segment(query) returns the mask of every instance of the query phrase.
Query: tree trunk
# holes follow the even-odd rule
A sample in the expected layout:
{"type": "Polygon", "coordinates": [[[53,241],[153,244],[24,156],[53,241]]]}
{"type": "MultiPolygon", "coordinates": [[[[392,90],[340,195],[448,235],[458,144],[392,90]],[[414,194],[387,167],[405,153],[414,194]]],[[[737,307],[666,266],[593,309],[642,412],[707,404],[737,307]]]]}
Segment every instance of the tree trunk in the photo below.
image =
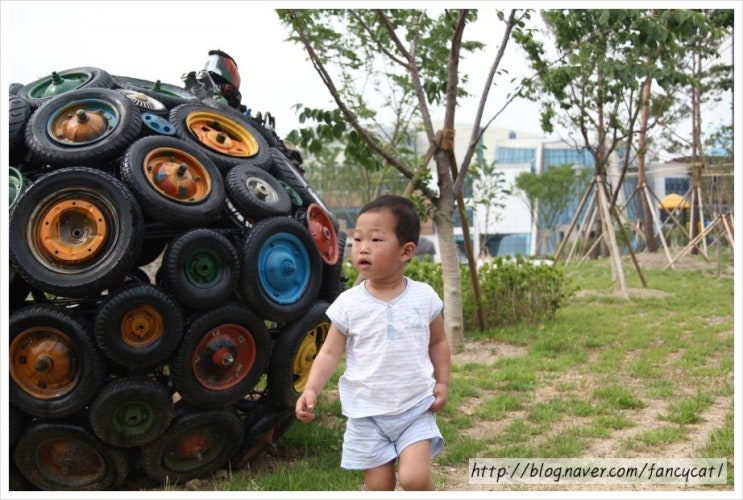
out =
{"type": "MultiPolygon", "coordinates": [[[[638,187],[644,191],[647,183],[645,165],[647,138],[647,129],[649,118],[649,103],[652,80],[649,75],[642,86],[641,121],[638,142],[638,187]]],[[[648,253],[657,253],[657,246],[655,242],[652,207],[649,205],[647,196],[641,196],[642,208],[642,227],[646,240],[648,253]]],[[[650,56],[647,57],[648,67],[652,61],[650,56]]]]}
{"type": "Polygon", "coordinates": [[[440,149],[435,155],[438,177],[438,182],[440,195],[435,202],[434,222],[438,236],[444,289],[444,318],[447,335],[451,347],[455,349],[460,347],[464,344],[461,275],[454,234],[453,214],[454,210],[454,198],[453,185],[450,173],[449,157],[448,152],[440,149]]]}
{"type": "MultiPolygon", "coordinates": [[[[690,229],[689,233],[692,241],[700,234],[703,223],[698,225],[697,214],[701,214],[701,201],[698,196],[698,191],[704,166],[702,144],[702,138],[701,101],[702,91],[699,87],[692,88],[692,153],[693,167],[690,173],[692,190],[690,208],[690,229]]],[[[697,53],[694,57],[694,62],[695,78],[701,80],[702,68],[703,63],[701,54],[697,53]]],[[[695,244],[690,252],[694,255],[700,254],[698,248],[695,244]]]]}

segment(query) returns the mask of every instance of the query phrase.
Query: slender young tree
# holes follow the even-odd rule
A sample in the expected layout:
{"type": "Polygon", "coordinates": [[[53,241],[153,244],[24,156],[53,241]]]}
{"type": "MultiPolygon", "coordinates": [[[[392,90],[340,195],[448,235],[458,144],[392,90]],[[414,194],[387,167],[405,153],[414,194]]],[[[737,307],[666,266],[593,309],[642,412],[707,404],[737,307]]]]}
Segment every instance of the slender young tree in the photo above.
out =
{"type": "MultiPolygon", "coordinates": [[[[719,49],[722,42],[732,36],[733,10],[702,10],[693,12],[699,19],[700,29],[690,32],[685,40],[684,46],[691,78],[691,85],[687,86],[692,120],[692,135],[689,141],[691,152],[691,227],[690,236],[693,241],[701,231],[704,223],[701,219],[703,211],[702,200],[700,196],[703,186],[703,177],[708,165],[704,147],[705,124],[702,119],[702,109],[706,102],[718,100],[722,92],[732,89],[732,63],[719,62],[719,49]]],[[[691,253],[698,253],[698,248],[694,247],[691,253]]]]}
{"type": "MultiPolygon", "coordinates": [[[[707,30],[704,17],[695,12],[679,10],[653,11],[616,9],[590,10],[550,10],[542,13],[552,44],[549,51],[546,44],[532,37],[516,38],[528,53],[530,62],[538,77],[528,81],[523,95],[542,102],[542,128],[548,133],[560,128],[566,131],[566,140],[578,148],[585,148],[594,157],[596,185],[608,191],[606,172],[613,154],[617,153],[625,159],[613,196],[608,196],[613,210],[623,180],[629,166],[630,151],[628,147],[634,144],[638,128],[645,134],[651,125],[650,121],[637,123],[640,110],[653,111],[651,89],[652,81],[666,93],[690,80],[676,65],[668,61],[678,60],[684,40],[689,40],[696,34],[707,30]]],[[[613,258],[614,281],[621,285],[624,281],[620,259],[613,258]]],[[[607,229],[612,224],[610,212],[599,211],[602,227],[607,229]]],[[[658,99],[655,117],[668,103],[658,99]]],[[[605,240],[606,244],[615,249],[615,242],[605,240]]]]}
{"type": "Polygon", "coordinates": [[[499,210],[505,207],[504,200],[506,196],[512,194],[506,185],[505,175],[503,171],[499,170],[495,161],[488,163],[482,156],[478,155],[477,159],[470,169],[472,181],[472,192],[471,200],[473,204],[481,207],[484,212],[483,222],[485,227],[480,232],[480,249],[478,257],[488,257],[487,241],[490,229],[490,223],[500,221],[503,215],[499,210]]]}
{"type": "Polygon", "coordinates": [[[587,187],[590,177],[584,169],[575,170],[571,164],[550,167],[542,173],[522,172],[516,178],[514,184],[530,211],[532,218],[536,223],[538,229],[537,238],[537,253],[545,254],[554,248],[547,245],[549,239],[554,237],[554,229],[560,216],[568,207],[571,200],[578,196],[587,187]]]}
{"type": "Polygon", "coordinates": [[[411,182],[406,192],[420,205],[423,215],[432,217],[438,234],[444,285],[444,315],[450,342],[455,347],[463,343],[461,278],[454,235],[453,214],[467,168],[484,128],[480,126],[485,102],[512,31],[521,30],[529,12],[498,14],[504,25],[503,36],[490,68],[473,126],[473,136],[464,159],[458,166],[453,152],[454,127],[457,99],[468,95],[463,85],[469,78],[459,71],[459,60],[484,46],[480,41],[465,41],[463,34],[467,25],[476,20],[476,10],[381,10],[278,10],[279,17],[291,30],[290,39],[303,45],[309,59],[331,95],[335,108],[330,110],[302,108],[299,119],[312,123],[289,138],[315,152],[334,140],[343,142],[345,157],[372,170],[388,164],[411,182]],[[433,106],[442,106],[445,112],[443,129],[436,130],[430,113],[433,106]],[[429,144],[425,151],[415,151],[413,137],[421,131],[429,144]],[[435,165],[432,177],[428,165],[432,160],[435,165]]]}

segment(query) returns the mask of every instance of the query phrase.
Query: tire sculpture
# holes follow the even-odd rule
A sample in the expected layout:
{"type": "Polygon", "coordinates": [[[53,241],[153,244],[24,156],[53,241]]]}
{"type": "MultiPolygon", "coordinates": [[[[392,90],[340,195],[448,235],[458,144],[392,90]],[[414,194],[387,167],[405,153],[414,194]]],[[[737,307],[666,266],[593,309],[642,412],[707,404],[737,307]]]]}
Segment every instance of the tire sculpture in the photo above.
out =
{"type": "Polygon", "coordinates": [[[341,266],[346,234],[304,178],[301,155],[275,135],[273,120],[241,113],[214,96],[202,99],[185,88],[159,81],[110,74],[101,68],[80,66],[28,83],[12,83],[9,98],[9,299],[9,335],[10,471],[12,489],[71,490],[122,490],[211,476],[218,468],[241,469],[283,435],[293,421],[293,405],[330,325],[324,311],[346,285],[341,266]]]}

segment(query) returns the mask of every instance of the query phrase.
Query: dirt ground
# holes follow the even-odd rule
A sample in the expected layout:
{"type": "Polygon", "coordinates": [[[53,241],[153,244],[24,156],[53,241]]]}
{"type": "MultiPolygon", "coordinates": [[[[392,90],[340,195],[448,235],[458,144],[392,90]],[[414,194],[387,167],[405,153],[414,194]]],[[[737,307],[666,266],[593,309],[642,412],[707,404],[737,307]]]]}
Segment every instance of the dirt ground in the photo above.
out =
{"type": "MultiPolygon", "coordinates": [[[[712,432],[722,427],[727,414],[733,410],[733,398],[716,397],[711,406],[703,412],[701,422],[687,426],[688,436],[685,440],[654,447],[650,452],[628,452],[622,444],[641,432],[662,427],[668,423],[658,419],[658,415],[666,413],[668,404],[666,400],[643,398],[644,408],[633,411],[631,418],[635,422],[635,426],[614,431],[607,437],[594,440],[582,456],[608,458],[694,457],[697,449],[707,443],[712,432]]],[[[567,491],[590,490],[623,491],[648,491],[667,490],[676,491],[693,490],[709,491],[733,489],[725,485],[706,486],[644,485],[531,485],[525,486],[503,485],[481,485],[469,483],[468,463],[458,467],[436,466],[440,489],[450,491],[567,491]]],[[[700,257],[674,259],[679,249],[670,251],[670,257],[663,250],[655,254],[642,253],[636,255],[640,271],[648,269],[671,269],[682,271],[705,269],[710,272],[733,276],[733,267],[726,264],[718,267],[716,249],[709,248],[707,261],[700,257]]],[[[515,346],[490,342],[479,342],[469,341],[462,352],[453,354],[452,360],[453,364],[492,362],[501,357],[519,356],[525,354],[525,349],[515,346]]],[[[534,402],[546,401],[560,395],[560,387],[570,386],[581,388],[584,393],[590,394],[594,387],[591,379],[575,371],[570,371],[543,384],[535,391],[534,402]]],[[[523,412],[510,412],[508,418],[501,421],[482,423],[471,433],[470,437],[491,435],[505,429],[514,418],[524,417],[523,412]]],[[[666,292],[650,288],[629,288],[625,291],[628,296],[649,297],[662,297],[666,292]]],[[[631,259],[626,257],[622,262],[625,276],[637,272],[631,259]]],[[[460,409],[464,414],[472,414],[477,409],[473,406],[466,406],[460,409]]],[[[601,293],[597,291],[580,291],[581,295],[601,293]]],[[[572,426],[575,422],[563,422],[562,427],[572,426]]],[[[730,373],[728,382],[732,384],[734,375],[730,373]]],[[[553,430],[559,432],[560,424],[553,430]]]]}
{"type": "MultiPolygon", "coordinates": [[[[613,431],[608,437],[595,439],[588,449],[583,452],[582,457],[619,458],[637,458],[694,457],[696,449],[707,442],[711,433],[723,426],[725,415],[733,409],[733,398],[718,398],[702,415],[703,420],[699,424],[687,425],[688,439],[653,448],[650,453],[628,453],[622,445],[635,434],[667,425],[657,417],[666,411],[667,401],[644,398],[645,408],[634,410],[631,419],[637,424],[632,427],[613,431]]],[[[458,467],[435,465],[439,489],[449,491],[574,491],[583,490],[638,491],[669,490],[674,491],[693,490],[710,491],[710,486],[636,485],[629,487],[618,485],[529,485],[523,486],[469,484],[468,463],[458,467]]],[[[525,348],[491,342],[470,341],[466,344],[463,351],[452,356],[452,363],[457,364],[492,362],[502,357],[519,356],[525,353],[525,348]]],[[[534,402],[547,401],[559,395],[561,391],[560,387],[575,386],[590,394],[593,390],[593,380],[574,371],[570,371],[543,384],[535,390],[534,402]]],[[[493,422],[481,422],[468,435],[473,438],[489,436],[504,430],[514,419],[524,417],[525,412],[510,412],[506,419],[493,422]]],[[[573,420],[555,425],[551,432],[558,432],[563,428],[579,423],[573,420]]],[[[477,403],[459,408],[463,414],[474,414],[477,403]]],[[[724,485],[716,486],[720,490],[732,489],[724,485]]],[[[486,394],[478,400],[486,399],[486,394]]]]}

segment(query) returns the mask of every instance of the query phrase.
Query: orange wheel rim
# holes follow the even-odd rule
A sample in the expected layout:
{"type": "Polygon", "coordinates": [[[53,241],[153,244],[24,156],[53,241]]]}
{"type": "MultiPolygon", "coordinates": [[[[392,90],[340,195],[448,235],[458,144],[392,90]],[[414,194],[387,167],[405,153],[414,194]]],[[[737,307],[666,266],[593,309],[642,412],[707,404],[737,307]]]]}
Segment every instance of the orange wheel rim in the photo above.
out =
{"type": "Polygon", "coordinates": [[[151,343],[161,337],[164,327],[164,322],[161,314],[152,306],[148,304],[142,304],[127,312],[122,319],[120,331],[122,341],[130,346],[137,347],[143,346],[151,343]]]}
{"type": "Polygon", "coordinates": [[[49,124],[49,128],[56,140],[68,144],[81,145],[97,140],[109,133],[111,126],[104,112],[96,112],[86,108],[82,105],[78,104],[73,105],[61,110],[49,124]]]}
{"type": "Polygon", "coordinates": [[[217,152],[234,157],[246,158],[254,156],[259,150],[259,145],[252,133],[237,123],[217,113],[202,111],[198,111],[189,114],[186,119],[187,127],[203,145],[217,152]]]}
{"type": "Polygon", "coordinates": [[[37,399],[44,400],[57,398],[65,395],[75,388],[79,379],[79,362],[77,358],[75,346],[69,337],[58,329],[42,327],[33,327],[22,332],[10,343],[10,376],[21,389],[37,399]]]}
{"type": "Polygon", "coordinates": [[[143,166],[146,179],[152,187],[165,197],[184,203],[199,203],[210,194],[212,185],[210,175],[202,163],[189,154],[177,149],[169,148],[159,148],[151,151],[145,158],[143,166]]]}
{"type": "Polygon", "coordinates": [[[103,213],[94,203],[81,199],[68,199],[51,205],[41,216],[37,229],[37,236],[40,249],[52,260],[68,264],[77,264],[85,262],[97,256],[104,246],[107,240],[107,224],[103,213]]]}

